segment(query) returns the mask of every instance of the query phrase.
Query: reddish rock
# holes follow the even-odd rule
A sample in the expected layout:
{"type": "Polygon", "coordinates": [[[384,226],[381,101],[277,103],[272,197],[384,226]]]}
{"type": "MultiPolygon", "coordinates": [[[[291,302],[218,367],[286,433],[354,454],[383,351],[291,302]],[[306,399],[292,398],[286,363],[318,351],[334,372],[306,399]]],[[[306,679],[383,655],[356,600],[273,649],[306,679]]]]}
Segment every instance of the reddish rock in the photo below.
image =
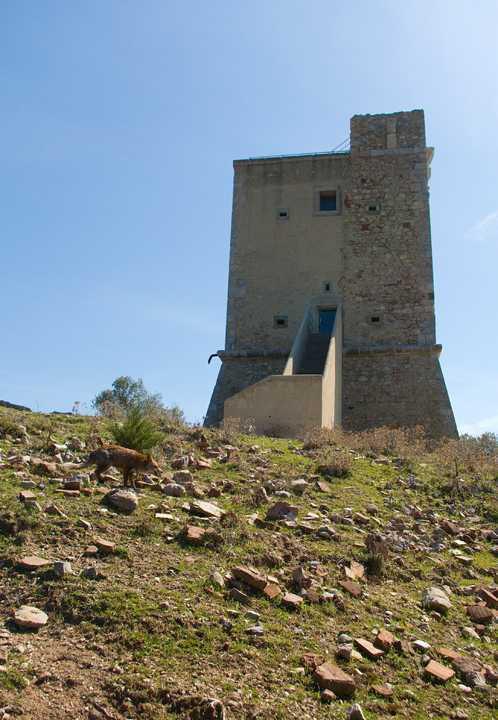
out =
{"type": "Polygon", "coordinates": [[[235,588],[232,588],[228,594],[231,599],[246,605],[251,605],[251,600],[246,594],[235,588]]]}
{"type": "Polygon", "coordinates": [[[270,599],[273,599],[282,593],[281,588],[277,585],[273,583],[269,583],[264,587],[263,591],[266,596],[270,599]]]}
{"type": "Polygon", "coordinates": [[[331,690],[335,695],[342,696],[350,696],[354,694],[356,690],[356,685],[354,679],[346,674],[339,668],[330,662],[326,662],[318,667],[313,673],[312,678],[319,686],[323,690],[331,690]]]}
{"type": "Polygon", "coordinates": [[[42,461],[37,463],[32,470],[33,474],[44,477],[50,477],[57,476],[58,472],[56,464],[53,462],[46,462],[42,461]]]}
{"type": "Polygon", "coordinates": [[[79,497],[81,494],[79,490],[68,490],[60,488],[56,488],[58,489],[55,489],[55,493],[63,495],[67,497],[79,497]]]}
{"type": "Polygon", "coordinates": [[[320,695],[320,701],[324,704],[328,704],[335,700],[337,697],[332,691],[328,690],[324,690],[320,695]]]}
{"type": "Polygon", "coordinates": [[[103,554],[112,554],[114,551],[114,543],[108,541],[100,539],[96,541],[96,545],[99,551],[103,554]]]}
{"type": "Polygon", "coordinates": [[[310,653],[305,653],[301,658],[300,662],[309,671],[313,672],[320,666],[325,662],[325,657],[318,654],[310,653]]]}
{"type": "Polygon", "coordinates": [[[64,481],[64,483],[63,488],[67,490],[80,490],[80,492],[83,488],[84,484],[82,479],[71,479],[64,481]]]}
{"type": "Polygon", "coordinates": [[[218,519],[221,518],[222,510],[214,504],[199,500],[195,500],[190,502],[189,509],[191,513],[204,517],[210,517],[218,519]]]}
{"type": "Polygon", "coordinates": [[[300,510],[295,506],[293,506],[286,502],[279,501],[267,510],[266,519],[269,520],[296,519],[300,510]]]}
{"type": "Polygon", "coordinates": [[[85,557],[86,556],[93,556],[97,555],[98,551],[98,548],[94,545],[90,545],[88,546],[87,546],[84,552],[85,557]]]}
{"type": "Polygon", "coordinates": [[[455,536],[459,534],[460,530],[458,526],[448,520],[444,520],[442,524],[442,527],[445,532],[453,536],[455,536]]]}
{"type": "Polygon", "coordinates": [[[212,466],[212,460],[208,458],[200,458],[196,461],[195,466],[198,469],[210,469],[212,466]]]}
{"type": "Polygon", "coordinates": [[[22,502],[32,502],[37,500],[37,496],[32,492],[28,490],[24,490],[20,492],[19,496],[19,500],[22,502]]]}
{"type": "Polygon", "coordinates": [[[356,598],[359,598],[362,594],[362,590],[358,583],[351,581],[339,581],[339,585],[351,595],[356,598]]]}
{"type": "Polygon", "coordinates": [[[21,568],[31,570],[35,570],[46,565],[51,563],[51,561],[35,556],[29,556],[21,559],[17,561],[17,565],[21,568]]]}
{"type": "Polygon", "coordinates": [[[268,583],[266,579],[258,573],[247,568],[239,566],[232,568],[233,575],[244,582],[252,587],[262,590],[266,587],[268,583]]]}
{"type": "Polygon", "coordinates": [[[361,564],[353,560],[350,563],[350,570],[356,574],[357,578],[361,580],[365,577],[366,571],[365,567],[361,564]]]}
{"type": "Polygon", "coordinates": [[[381,629],[377,635],[374,641],[374,646],[384,651],[384,652],[388,652],[393,644],[395,640],[394,635],[385,629],[381,629]]]}
{"type": "Polygon", "coordinates": [[[356,638],[354,642],[358,649],[364,654],[371,659],[377,659],[385,654],[384,651],[376,647],[369,641],[365,639],[361,638],[356,638]]]}
{"type": "Polygon", "coordinates": [[[486,588],[482,588],[478,590],[478,596],[485,602],[488,607],[498,609],[498,599],[491,591],[486,588]]]}
{"type": "Polygon", "coordinates": [[[415,655],[414,649],[411,643],[407,641],[401,640],[396,640],[394,643],[394,648],[399,654],[406,655],[415,655]]]}
{"type": "Polygon", "coordinates": [[[353,521],[359,524],[369,524],[370,522],[370,517],[362,513],[358,512],[356,512],[353,516],[353,521]]]}
{"type": "Polygon", "coordinates": [[[383,697],[389,697],[393,695],[393,689],[391,685],[387,683],[383,684],[376,684],[371,686],[374,691],[383,697]]]}
{"type": "Polygon", "coordinates": [[[446,682],[455,676],[455,672],[451,669],[433,660],[432,659],[425,668],[424,672],[432,678],[444,682],[446,682]]]}
{"type": "Polygon", "coordinates": [[[461,659],[463,656],[458,652],[448,648],[442,647],[440,647],[439,650],[440,655],[444,658],[448,660],[452,661],[456,659],[461,659]]]}
{"type": "Polygon", "coordinates": [[[66,516],[55,504],[51,504],[45,508],[45,512],[50,515],[65,518],[66,516]]]}
{"type": "Polygon", "coordinates": [[[299,596],[292,593],[287,593],[282,597],[281,602],[287,607],[293,609],[299,608],[303,601],[303,597],[299,596]]]}
{"type": "Polygon", "coordinates": [[[37,608],[30,606],[26,606],[22,605],[19,609],[15,610],[14,617],[14,622],[18,627],[32,629],[38,629],[46,624],[48,620],[48,616],[42,611],[37,608]]]}
{"type": "Polygon", "coordinates": [[[318,592],[316,586],[312,586],[307,589],[306,594],[307,600],[312,603],[319,603],[320,601],[320,597],[318,592]]]}
{"type": "Polygon", "coordinates": [[[183,529],[180,534],[182,539],[187,542],[193,544],[202,544],[204,537],[205,533],[204,529],[196,526],[186,525],[183,529]]]}
{"type": "Polygon", "coordinates": [[[268,522],[259,518],[254,519],[254,525],[259,528],[274,531],[275,527],[274,523],[268,522]]]}
{"type": "Polygon", "coordinates": [[[483,666],[476,658],[472,657],[462,657],[456,658],[451,662],[452,669],[457,672],[464,677],[469,673],[474,672],[480,672],[483,666]]]}
{"type": "Polygon", "coordinates": [[[467,612],[473,622],[481,624],[487,624],[491,622],[496,613],[494,610],[483,605],[477,605],[471,604],[467,606],[467,612]]]}

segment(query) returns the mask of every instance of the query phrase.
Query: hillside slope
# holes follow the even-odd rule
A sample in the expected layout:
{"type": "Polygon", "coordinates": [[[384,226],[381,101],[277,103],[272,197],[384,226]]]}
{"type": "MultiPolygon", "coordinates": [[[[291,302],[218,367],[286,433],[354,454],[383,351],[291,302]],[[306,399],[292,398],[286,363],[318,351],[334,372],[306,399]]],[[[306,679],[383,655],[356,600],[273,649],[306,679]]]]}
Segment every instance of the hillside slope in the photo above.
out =
{"type": "Polygon", "coordinates": [[[0,414],[0,717],[97,719],[336,718],[445,718],[491,720],[498,716],[498,522],[495,455],[470,456],[455,442],[427,456],[417,433],[381,431],[358,437],[316,432],[297,442],[241,434],[234,427],[216,431],[180,427],[166,435],[155,453],[162,477],[145,477],[120,502],[137,502],[137,509],[121,510],[108,495],[122,486],[121,475],[111,472],[100,488],[79,470],[64,471],[62,462],[83,460],[101,437],[111,440],[103,419],[80,416],[47,416],[2,408],[0,414]],[[34,621],[40,628],[23,628],[16,614],[23,605],[37,609],[34,621]],[[183,496],[169,496],[173,483],[183,496]]]}

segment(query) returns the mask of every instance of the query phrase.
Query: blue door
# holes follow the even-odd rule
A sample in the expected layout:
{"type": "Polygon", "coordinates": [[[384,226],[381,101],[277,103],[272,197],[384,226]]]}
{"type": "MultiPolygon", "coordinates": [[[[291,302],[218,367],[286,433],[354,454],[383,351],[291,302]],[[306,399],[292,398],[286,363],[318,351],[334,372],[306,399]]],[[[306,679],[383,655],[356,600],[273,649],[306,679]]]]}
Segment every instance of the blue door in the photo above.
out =
{"type": "Polygon", "coordinates": [[[333,329],[335,319],[336,311],[335,309],[319,309],[319,333],[324,333],[331,334],[333,329]]]}

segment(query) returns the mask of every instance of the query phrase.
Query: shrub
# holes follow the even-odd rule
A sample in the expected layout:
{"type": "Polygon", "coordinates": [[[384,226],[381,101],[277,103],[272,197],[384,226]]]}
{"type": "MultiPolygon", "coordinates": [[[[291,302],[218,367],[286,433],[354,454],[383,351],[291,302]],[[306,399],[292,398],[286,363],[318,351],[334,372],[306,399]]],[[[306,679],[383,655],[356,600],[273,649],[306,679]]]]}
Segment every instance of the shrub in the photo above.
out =
{"type": "Polygon", "coordinates": [[[350,476],[352,469],[352,459],[348,453],[336,451],[330,451],[325,457],[323,462],[317,466],[316,471],[324,476],[328,475],[337,478],[344,478],[350,476]]]}
{"type": "Polygon", "coordinates": [[[121,424],[116,423],[110,426],[110,431],[115,444],[141,452],[150,450],[162,440],[163,436],[158,430],[156,425],[147,416],[145,412],[140,405],[136,405],[129,408],[127,412],[125,421],[121,424]]]}

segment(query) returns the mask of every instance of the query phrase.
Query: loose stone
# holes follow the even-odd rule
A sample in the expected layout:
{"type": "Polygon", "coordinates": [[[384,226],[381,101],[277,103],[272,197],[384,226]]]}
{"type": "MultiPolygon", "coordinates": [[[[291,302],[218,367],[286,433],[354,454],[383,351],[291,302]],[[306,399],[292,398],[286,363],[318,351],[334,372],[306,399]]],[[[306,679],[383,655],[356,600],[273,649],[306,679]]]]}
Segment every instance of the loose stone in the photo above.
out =
{"type": "Polygon", "coordinates": [[[18,627],[34,629],[38,629],[47,624],[48,617],[44,612],[35,607],[24,605],[14,612],[14,621],[18,627]]]}

